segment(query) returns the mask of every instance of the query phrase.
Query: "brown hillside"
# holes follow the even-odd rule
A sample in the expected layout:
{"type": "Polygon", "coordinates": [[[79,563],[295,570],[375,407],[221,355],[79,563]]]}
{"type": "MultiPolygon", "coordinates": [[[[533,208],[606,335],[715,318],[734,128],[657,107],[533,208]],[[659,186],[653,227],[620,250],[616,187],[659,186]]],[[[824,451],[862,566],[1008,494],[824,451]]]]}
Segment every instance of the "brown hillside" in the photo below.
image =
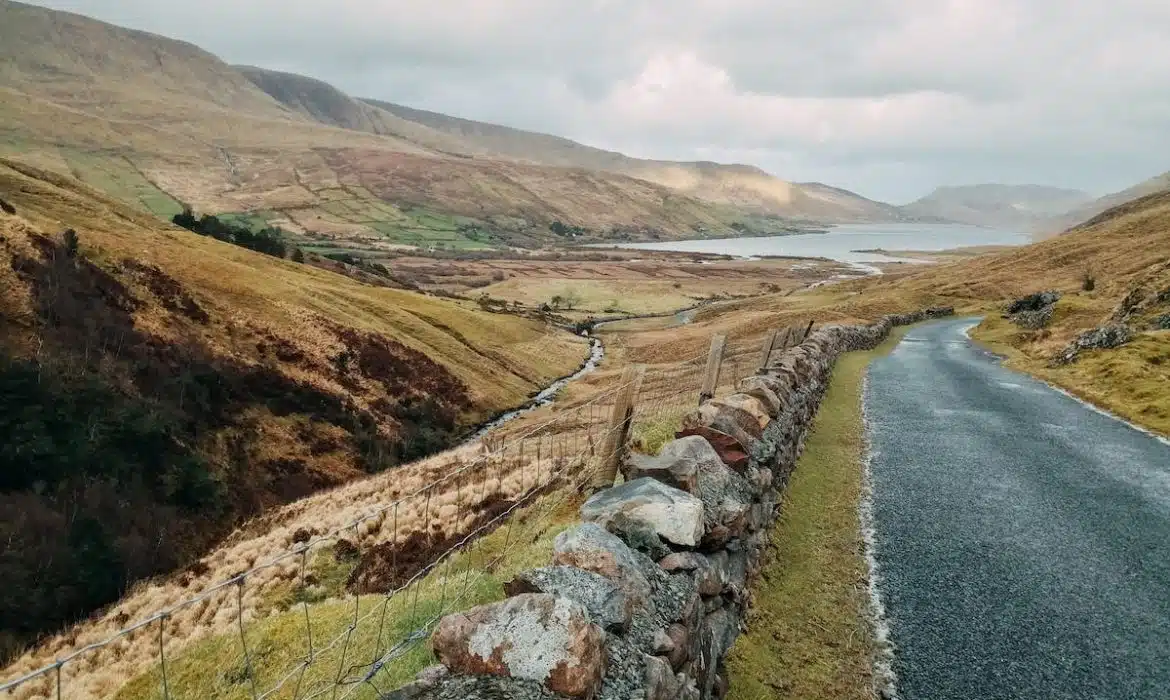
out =
{"type": "Polygon", "coordinates": [[[0,160],[0,197],[14,213],[0,213],[0,428],[0,541],[0,586],[11,593],[0,605],[0,642],[8,648],[115,599],[133,580],[183,566],[242,519],[265,509],[435,451],[452,443],[468,426],[512,405],[579,365],[589,349],[583,340],[533,321],[487,313],[419,294],[363,285],[340,275],[259,254],[165,225],[68,179],[0,160]]]}

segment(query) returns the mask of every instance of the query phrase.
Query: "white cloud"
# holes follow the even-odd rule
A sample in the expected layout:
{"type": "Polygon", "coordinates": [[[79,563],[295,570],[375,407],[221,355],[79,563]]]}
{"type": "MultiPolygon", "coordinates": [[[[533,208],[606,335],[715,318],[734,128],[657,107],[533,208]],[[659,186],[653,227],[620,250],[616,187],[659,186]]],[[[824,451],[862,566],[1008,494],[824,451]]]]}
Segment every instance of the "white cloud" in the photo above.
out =
{"type": "Polygon", "coordinates": [[[205,0],[201,4],[130,0],[44,0],[47,4],[193,41],[233,61],[291,70],[328,80],[351,92],[569,136],[654,157],[707,158],[716,153],[756,163],[784,177],[800,180],[822,179],[878,198],[909,200],[936,185],[973,181],[1038,182],[1108,191],[1170,168],[1170,43],[1170,4],[1157,0],[828,0],[444,0],[420,4],[414,0],[205,0]]]}

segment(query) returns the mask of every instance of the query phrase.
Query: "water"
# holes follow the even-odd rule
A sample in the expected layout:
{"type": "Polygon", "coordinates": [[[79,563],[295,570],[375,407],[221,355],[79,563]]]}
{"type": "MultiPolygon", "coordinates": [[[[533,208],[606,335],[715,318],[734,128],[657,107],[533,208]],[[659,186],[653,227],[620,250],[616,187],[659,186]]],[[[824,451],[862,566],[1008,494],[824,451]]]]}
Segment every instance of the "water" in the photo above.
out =
{"type": "Polygon", "coordinates": [[[495,429],[538,408],[551,404],[560,392],[570,383],[595,370],[598,365],[604,357],[605,351],[603,343],[595,337],[592,341],[590,356],[578,371],[571,375],[558,380],[552,383],[527,403],[521,407],[503,414],[490,422],[481,426],[471,437],[464,441],[464,445],[476,442],[495,429]]]}
{"type": "Polygon", "coordinates": [[[875,253],[862,253],[856,251],[878,249],[893,251],[938,251],[961,247],[996,245],[1024,245],[1031,242],[1030,234],[1020,232],[951,224],[858,224],[833,227],[828,233],[765,237],[696,240],[627,244],[618,246],[624,248],[734,255],[738,257],[785,256],[826,258],[856,265],[883,262],[897,262],[906,260],[875,253]]]}

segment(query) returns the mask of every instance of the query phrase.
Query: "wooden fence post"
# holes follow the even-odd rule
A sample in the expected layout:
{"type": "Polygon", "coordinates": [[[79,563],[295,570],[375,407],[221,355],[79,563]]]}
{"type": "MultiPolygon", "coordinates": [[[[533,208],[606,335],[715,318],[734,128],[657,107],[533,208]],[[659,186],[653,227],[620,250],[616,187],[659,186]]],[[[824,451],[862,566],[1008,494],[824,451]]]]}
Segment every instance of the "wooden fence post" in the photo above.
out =
{"type": "Polygon", "coordinates": [[[810,336],[814,326],[815,321],[810,321],[808,325],[801,340],[798,344],[802,343],[810,336]]]}
{"type": "Polygon", "coordinates": [[[757,374],[764,374],[769,365],[771,357],[775,349],[781,333],[780,329],[776,329],[766,336],[764,342],[757,374]]]}
{"type": "Polygon", "coordinates": [[[621,378],[621,388],[615,400],[601,454],[601,460],[591,487],[591,494],[612,487],[616,479],[632,423],[634,404],[644,378],[646,368],[642,365],[634,365],[626,368],[621,378]]]}
{"type": "Polygon", "coordinates": [[[713,398],[717,387],[726,341],[726,335],[717,335],[713,337],[700,395],[700,405],[713,398]]]}

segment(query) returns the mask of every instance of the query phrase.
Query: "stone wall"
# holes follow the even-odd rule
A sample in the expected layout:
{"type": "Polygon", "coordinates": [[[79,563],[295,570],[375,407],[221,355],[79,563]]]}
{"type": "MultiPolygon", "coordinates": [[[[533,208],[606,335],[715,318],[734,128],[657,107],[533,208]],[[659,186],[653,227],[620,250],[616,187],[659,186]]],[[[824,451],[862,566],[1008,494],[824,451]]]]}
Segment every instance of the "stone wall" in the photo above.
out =
{"type": "Polygon", "coordinates": [[[728,688],[722,660],[738,636],[751,596],[749,591],[781,495],[827,387],[834,361],[843,352],[872,349],[887,337],[892,327],[953,314],[952,309],[929,309],[918,313],[886,317],[868,326],[825,326],[776,358],[764,374],[743,380],[734,395],[709,402],[685,418],[679,436],[655,457],[632,454],[624,461],[625,483],[592,496],[581,509],[582,523],[556,537],[551,565],[523,573],[507,585],[508,599],[443,618],[430,643],[442,665],[425,670],[413,683],[386,696],[393,700],[579,698],[613,700],[694,700],[724,697],[728,688]]]}

